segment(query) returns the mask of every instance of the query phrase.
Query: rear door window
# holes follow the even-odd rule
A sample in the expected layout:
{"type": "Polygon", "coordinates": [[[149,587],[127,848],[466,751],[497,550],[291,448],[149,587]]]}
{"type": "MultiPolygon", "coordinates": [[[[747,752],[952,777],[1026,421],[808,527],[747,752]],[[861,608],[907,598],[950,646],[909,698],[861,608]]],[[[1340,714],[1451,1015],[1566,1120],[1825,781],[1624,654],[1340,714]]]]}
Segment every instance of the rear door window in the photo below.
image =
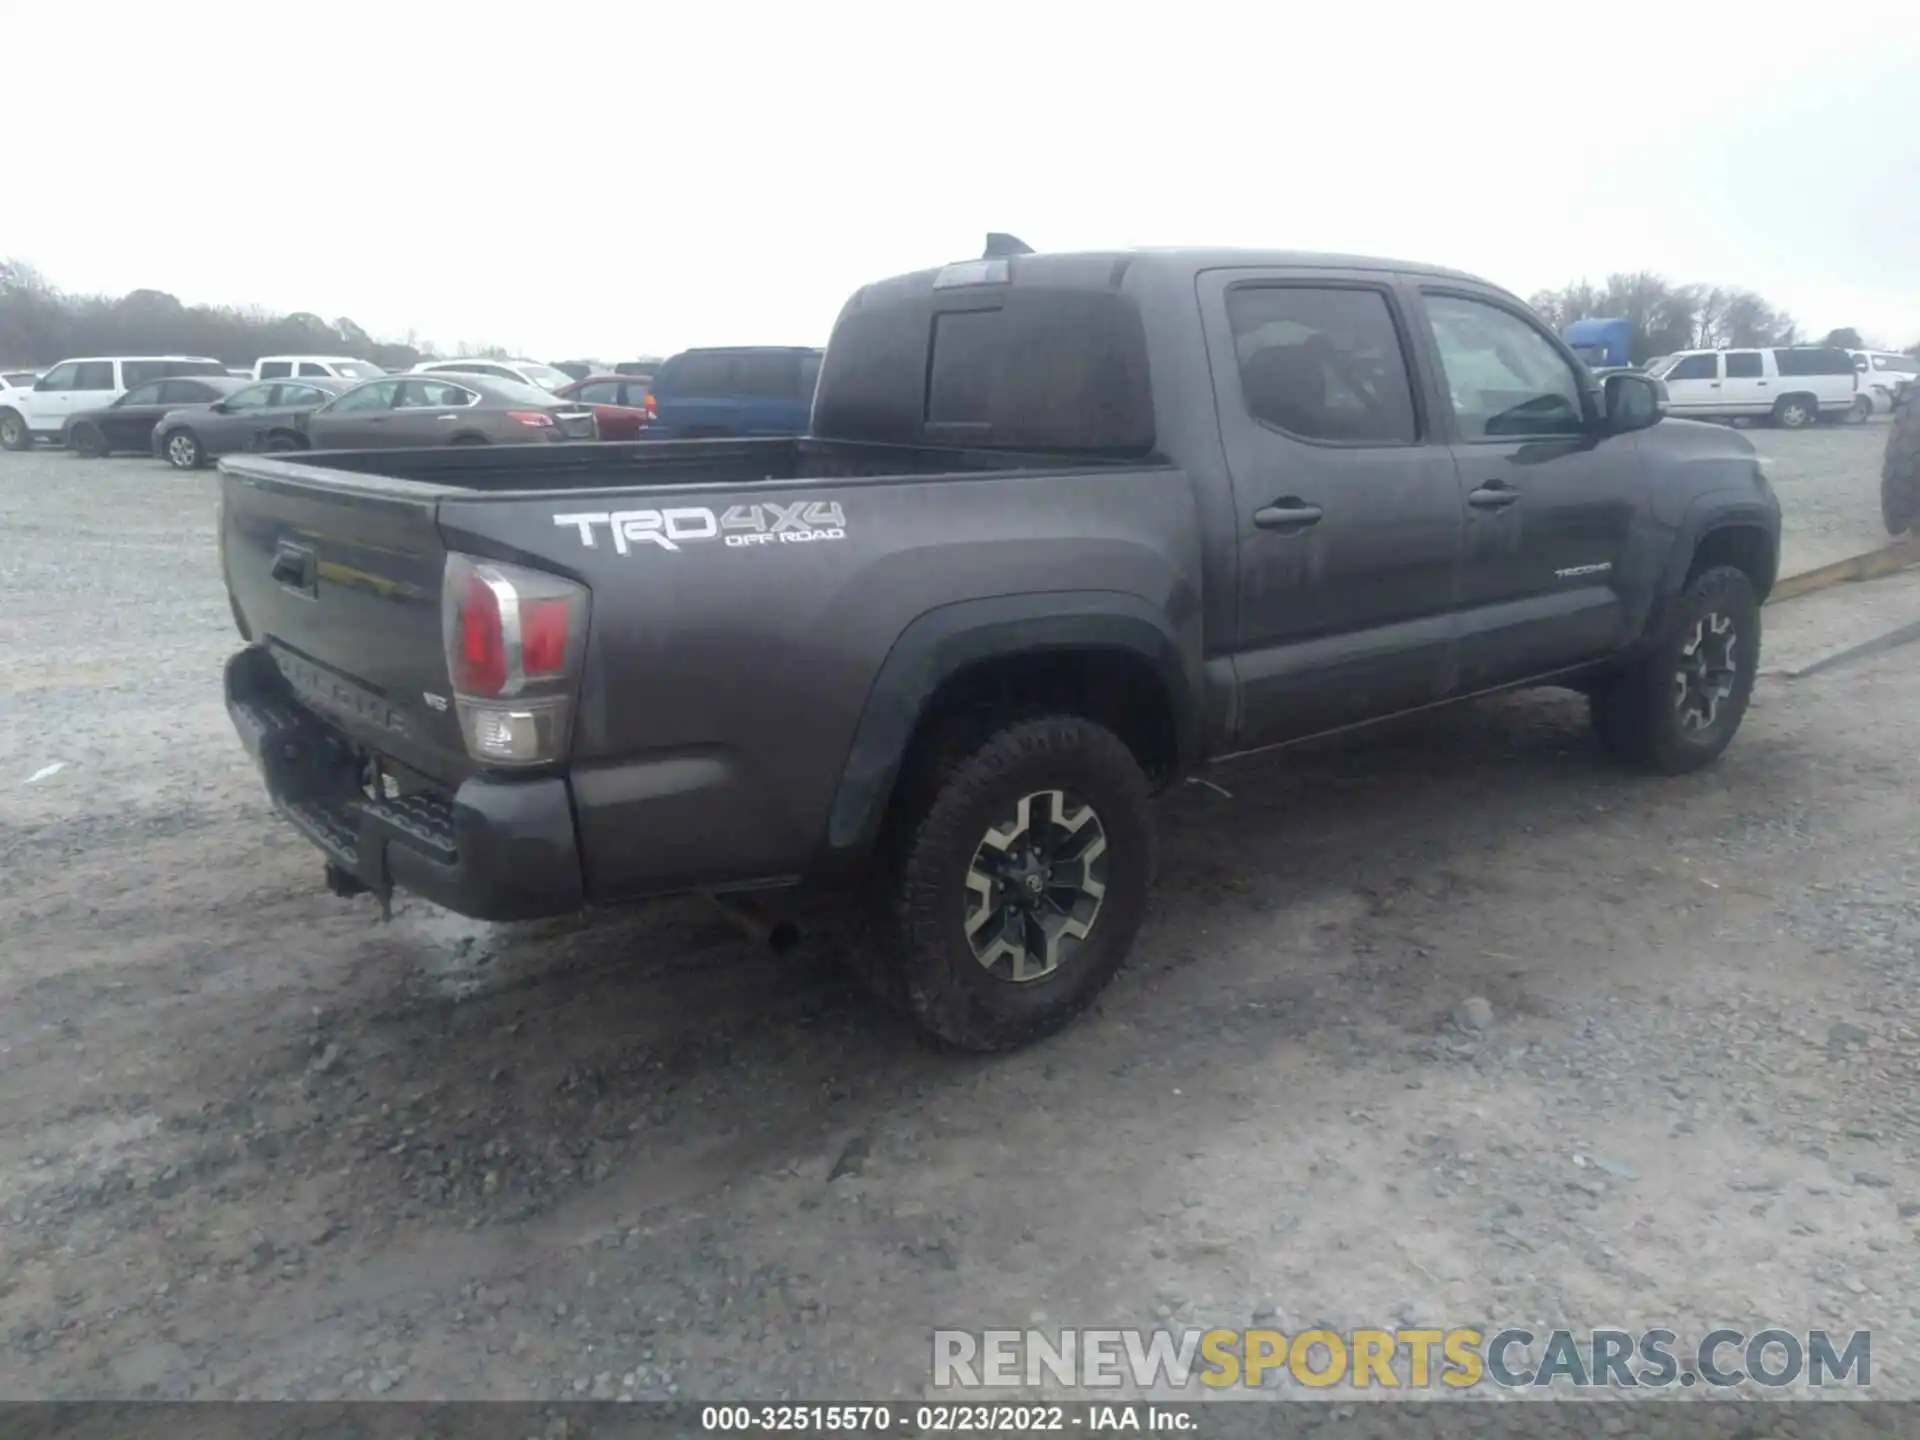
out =
{"type": "Polygon", "coordinates": [[[572,398],[584,403],[613,405],[619,403],[618,399],[620,388],[618,382],[599,382],[581,387],[572,398]]]}
{"type": "Polygon", "coordinates": [[[292,363],[287,361],[265,361],[259,365],[259,378],[264,379],[286,378],[292,374],[292,363]]]}
{"type": "MultiPolygon", "coordinates": [[[[115,389],[114,366],[112,361],[89,361],[79,363],[72,388],[77,391],[111,391],[115,389]]],[[[130,386],[143,381],[146,377],[129,376],[127,382],[130,386]]]]}
{"type": "Polygon", "coordinates": [[[325,377],[329,375],[329,369],[324,365],[312,362],[301,362],[298,369],[298,375],[305,377],[325,377]]]}
{"type": "Polygon", "coordinates": [[[1345,444],[1412,444],[1418,435],[1408,365],[1385,294],[1373,289],[1248,284],[1228,291],[1227,306],[1246,411],[1256,420],[1302,439],[1345,444]]]}
{"type": "Polygon", "coordinates": [[[124,394],[118,404],[128,408],[159,403],[163,400],[163,386],[158,383],[146,385],[130,390],[124,394]]]}
{"type": "Polygon", "coordinates": [[[159,399],[161,403],[174,404],[188,404],[203,403],[215,397],[205,385],[188,380],[175,379],[162,383],[159,388],[159,399]]]}
{"type": "Polygon", "coordinates": [[[1760,378],[1763,373],[1762,357],[1759,352],[1729,352],[1725,357],[1727,379],[1735,379],[1760,378]]]}

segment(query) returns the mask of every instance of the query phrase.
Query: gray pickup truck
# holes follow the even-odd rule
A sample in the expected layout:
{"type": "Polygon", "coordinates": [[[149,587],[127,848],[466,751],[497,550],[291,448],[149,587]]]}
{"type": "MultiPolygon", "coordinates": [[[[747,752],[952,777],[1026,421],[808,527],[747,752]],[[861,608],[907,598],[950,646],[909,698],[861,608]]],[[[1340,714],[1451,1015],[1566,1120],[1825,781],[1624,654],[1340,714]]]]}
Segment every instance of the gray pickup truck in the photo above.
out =
{"type": "Polygon", "coordinates": [[[280,811],[323,851],[332,889],[389,898],[397,886],[476,918],[521,919],[669,893],[860,881],[892,928],[884,979],[921,1028],[958,1047],[1004,1049],[1058,1027],[1110,981],[1141,925],[1151,874],[1150,794],[1211,762],[1514,686],[1559,685],[1586,691],[1601,742],[1625,762],[1672,774],[1711,763],[1740,725],[1758,663],[1761,604],[1775,578],[1781,514],[1749,442],[1732,429],[1665,418],[1660,382],[1631,372],[1595,381],[1522,302],[1453,271],[1343,256],[1199,250],[1042,254],[990,255],[865,286],[844,305],[826,353],[807,437],[228,457],[223,463],[222,556],[242,648],[226,667],[228,708],[280,811]]]}

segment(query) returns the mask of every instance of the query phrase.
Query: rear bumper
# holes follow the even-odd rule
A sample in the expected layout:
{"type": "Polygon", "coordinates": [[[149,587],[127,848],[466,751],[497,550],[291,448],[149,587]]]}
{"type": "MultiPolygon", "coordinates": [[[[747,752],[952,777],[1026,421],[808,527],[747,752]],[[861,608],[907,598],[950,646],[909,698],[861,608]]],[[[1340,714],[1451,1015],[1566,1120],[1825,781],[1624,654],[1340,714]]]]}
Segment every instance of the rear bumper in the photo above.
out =
{"type": "Polygon", "coordinates": [[[451,793],[427,787],[375,800],[363,788],[367,757],[317,714],[296,702],[267,651],[251,645],[230,658],[225,669],[226,707],[244,746],[259,767],[274,805],[337,869],[383,899],[402,888],[466,916],[486,920],[528,919],[574,912],[584,905],[581,867],[567,782],[557,777],[505,780],[469,779],[451,793]]]}

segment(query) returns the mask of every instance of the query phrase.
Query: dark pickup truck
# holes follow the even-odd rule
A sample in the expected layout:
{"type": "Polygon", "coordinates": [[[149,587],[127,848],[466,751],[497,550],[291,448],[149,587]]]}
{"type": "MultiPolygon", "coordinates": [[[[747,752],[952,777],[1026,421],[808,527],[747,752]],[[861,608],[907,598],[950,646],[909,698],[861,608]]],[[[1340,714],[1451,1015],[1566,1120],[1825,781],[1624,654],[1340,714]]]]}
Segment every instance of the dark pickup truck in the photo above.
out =
{"type": "Polygon", "coordinates": [[[926,1031],[964,1048],[1003,1049],[1057,1027],[1108,983],[1142,923],[1151,871],[1150,794],[1206,763],[1513,686],[1551,684],[1586,691],[1600,741],[1623,761],[1670,774],[1708,765],[1740,726],[1759,658],[1760,606],[1775,578],[1781,514],[1749,442],[1735,430],[1665,418],[1659,381],[1621,372],[1596,385],[1560,340],[1512,295],[1463,274],[1408,264],[1305,254],[1176,250],[1082,254],[1000,254],[870,284],[846,302],[825,355],[809,437],[230,457],[223,461],[222,565],[244,646],[225,672],[229,711],[281,811],[324,852],[333,889],[388,898],[398,886],[475,918],[521,919],[689,889],[715,892],[856,879],[882,896],[895,940],[883,979],[926,1031]]]}

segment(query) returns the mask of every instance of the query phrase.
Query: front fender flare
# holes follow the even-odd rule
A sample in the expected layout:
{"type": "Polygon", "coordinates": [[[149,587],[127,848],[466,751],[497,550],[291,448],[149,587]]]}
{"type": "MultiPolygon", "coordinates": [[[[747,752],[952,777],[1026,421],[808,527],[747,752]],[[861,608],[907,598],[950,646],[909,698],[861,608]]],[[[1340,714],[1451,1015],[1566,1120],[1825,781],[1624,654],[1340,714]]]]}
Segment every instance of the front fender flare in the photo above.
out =
{"type": "Polygon", "coordinates": [[[1197,698],[1201,693],[1197,614],[1189,623],[1195,633],[1183,637],[1168,616],[1144,599],[1124,592],[1077,591],[1022,594],[948,604],[921,615],[898,637],[876,675],[853,736],[829,814],[826,841],[828,855],[843,858],[864,853],[877,836],[912,737],[927,704],[944,683],[963,670],[987,660],[1054,650],[1101,649],[1128,652],[1146,661],[1167,688],[1175,724],[1177,769],[1190,764],[1198,738],[1197,698]]]}

